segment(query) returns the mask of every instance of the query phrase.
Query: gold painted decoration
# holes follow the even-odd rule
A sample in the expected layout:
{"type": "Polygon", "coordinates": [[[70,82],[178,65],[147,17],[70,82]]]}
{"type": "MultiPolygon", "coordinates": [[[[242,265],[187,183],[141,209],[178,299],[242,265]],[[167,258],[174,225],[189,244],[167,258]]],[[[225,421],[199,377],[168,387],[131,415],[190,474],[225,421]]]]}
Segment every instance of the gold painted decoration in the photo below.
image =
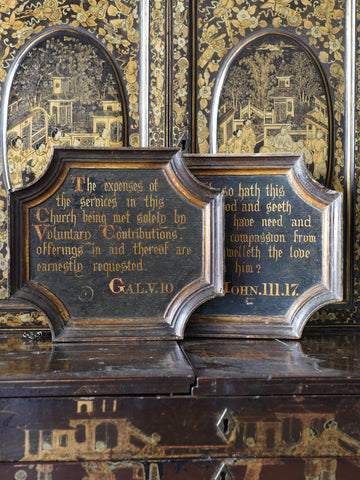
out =
{"type": "MultiPolygon", "coordinates": [[[[224,148],[221,136],[218,143],[214,118],[220,118],[223,112],[214,107],[216,97],[220,95],[219,91],[220,77],[224,74],[226,63],[233,55],[270,33],[292,38],[301,51],[300,45],[312,57],[327,90],[324,114],[326,118],[322,133],[314,133],[313,146],[300,142],[300,147],[309,158],[308,168],[320,182],[336,190],[344,192],[344,238],[345,250],[343,275],[345,284],[343,308],[335,311],[320,311],[314,316],[314,320],[309,322],[310,326],[324,325],[349,326],[359,324],[352,308],[353,271],[357,272],[358,268],[352,260],[353,244],[352,217],[354,149],[352,145],[354,85],[355,80],[349,68],[355,61],[354,38],[356,27],[358,36],[359,28],[355,26],[355,12],[359,10],[359,3],[351,0],[322,0],[311,2],[307,0],[261,1],[222,0],[215,2],[201,0],[194,4],[195,31],[194,52],[196,56],[194,65],[193,86],[195,97],[192,110],[194,121],[192,125],[193,151],[200,153],[216,152],[218,148],[224,148]],[[315,171],[314,156],[320,165],[315,171]],[[311,161],[307,149],[313,157],[311,161]]],[[[298,65],[297,77],[308,76],[308,68],[298,65]]],[[[243,70],[247,71],[251,66],[244,61],[243,70]]],[[[355,274],[355,292],[358,291],[358,280],[355,274]]],[[[253,117],[247,125],[254,129],[253,117]]],[[[261,146],[257,138],[255,142],[260,151],[261,146]]],[[[358,37],[355,48],[359,48],[358,37]]],[[[318,94],[322,95],[320,87],[318,94]]],[[[292,138],[297,143],[299,139],[292,138]]],[[[244,117],[244,124],[248,118],[244,117]]]]}
{"type": "MultiPolygon", "coordinates": [[[[245,4],[240,0],[223,0],[211,3],[203,0],[196,5],[197,25],[197,35],[196,46],[197,62],[196,85],[197,92],[196,107],[197,122],[193,127],[197,141],[196,149],[200,153],[207,153],[210,149],[209,139],[210,133],[210,114],[217,77],[228,55],[243,42],[264,35],[267,29],[274,29],[292,36],[309,49],[328,79],[333,102],[332,106],[335,122],[334,127],[335,149],[334,153],[335,163],[332,184],[337,190],[343,190],[344,144],[344,102],[345,84],[344,61],[345,11],[346,1],[323,1],[314,3],[307,0],[296,1],[253,1],[245,4]]],[[[308,72],[301,62],[296,64],[298,77],[305,76],[308,72]]],[[[322,139],[329,141],[324,130],[322,139]]],[[[250,63],[243,69],[250,70],[250,63]]],[[[328,98],[326,108],[330,108],[328,98]]],[[[257,70],[262,67],[258,63],[257,70]]],[[[276,43],[271,42],[275,48],[276,43]]],[[[322,96],[321,90],[318,95],[322,96]]]]}
{"type": "Polygon", "coordinates": [[[182,147],[189,150],[191,134],[191,122],[189,118],[189,113],[191,110],[191,80],[190,76],[191,70],[191,49],[190,45],[191,32],[190,28],[191,24],[191,19],[190,4],[189,0],[179,0],[173,3],[173,98],[172,102],[173,106],[172,118],[173,140],[174,144],[178,144],[182,140],[183,142],[182,147]]]}
{"type": "MultiPolygon", "coordinates": [[[[25,328],[37,328],[43,330],[47,330],[48,324],[44,316],[39,314],[35,311],[31,312],[18,312],[10,313],[5,310],[0,313],[0,330],[12,329],[10,330],[18,329],[22,331],[25,328]]],[[[22,344],[22,340],[20,343],[22,344]]]]}
{"type": "Polygon", "coordinates": [[[151,2],[150,25],[150,67],[149,90],[149,121],[152,127],[149,133],[149,145],[152,147],[161,147],[166,146],[165,140],[166,118],[166,78],[165,59],[167,54],[165,33],[166,23],[166,11],[165,2],[155,1],[151,2]]]}
{"type": "Polygon", "coordinates": [[[115,68],[96,46],[85,37],[77,38],[73,32],[63,31],[45,39],[27,53],[17,69],[10,91],[7,136],[8,167],[12,186],[21,186],[32,181],[43,172],[48,162],[53,147],[62,146],[85,147],[122,147],[127,141],[127,119],[123,100],[124,96],[115,68]]]}
{"type": "MultiPolygon", "coordinates": [[[[309,169],[322,183],[344,193],[345,266],[346,304],[340,309],[318,312],[308,324],[313,326],[333,325],[358,326],[358,302],[349,308],[352,292],[357,300],[359,289],[359,208],[357,169],[358,165],[359,81],[352,92],[350,69],[354,69],[359,77],[359,32],[360,0],[252,0],[245,2],[241,0],[175,0],[171,2],[152,0],[142,3],[136,0],[84,0],[77,2],[70,0],[3,0],[0,4],[0,95],[3,96],[8,74],[20,52],[36,39],[53,29],[70,28],[88,33],[110,53],[123,78],[124,97],[128,115],[128,145],[139,146],[140,41],[149,52],[149,119],[148,138],[150,146],[177,145],[186,146],[189,151],[203,153],[211,151],[211,123],[212,107],[218,76],[228,56],[240,46],[255,45],[258,39],[270,32],[290,37],[312,56],[328,87],[327,115],[328,125],[324,126],[322,139],[313,138],[315,146],[299,144],[309,159],[309,154],[327,159],[316,172],[313,160],[308,163],[309,169]],[[145,4],[149,9],[149,37],[141,40],[140,27],[141,8],[145,4]],[[318,155],[314,151],[318,142],[318,155]],[[355,129],[352,123],[355,112],[355,129]],[[352,185],[354,171],[355,181],[352,185]]],[[[5,187],[0,179],[0,299],[7,299],[7,205],[5,187]]],[[[11,174],[20,176],[20,182],[29,181],[36,175],[26,163],[24,172],[11,174]]],[[[300,66],[297,77],[306,77],[307,70],[300,66]]],[[[298,145],[299,139],[294,139],[292,121],[289,134],[298,145]]],[[[35,151],[42,157],[44,146],[35,151]]],[[[251,128],[255,127],[255,118],[251,117],[251,128]]],[[[257,142],[258,150],[264,146],[257,142]]]]}
{"type": "MultiPolygon", "coordinates": [[[[0,94],[3,98],[5,83],[20,51],[24,49],[38,37],[42,35],[47,35],[50,31],[62,29],[77,29],[83,34],[89,34],[110,53],[123,77],[125,101],[128,113],[128,144],[135,147],[139,145],[139,107],[139,58],[140,44],[139,21],[139,6],[137,0],[86,0],[79,2],[68,0],[44,0],[39,2],[12,0],[4,0],[0,5],[0,94]]],[[[63,138],[63,128],[57,131],[49,129],[47,141],[39,144],[34,142],[32,159],[16,159],[20,150],[25,149],[24,140],[21,135],[11,135],[9,147],[12,167],[12,178],[18,185],[33,179],[42,169],[45,164],[50,143],[57,137],[63,138]],[[20,162],[24,170],[18,173],[15,167],[20,162]]],[[[7,299],[7,215],[6,194],[2,178],[3,171],[0,163],[0,299],[7,299]]],[[[40,122],[44,123],[46,114],[37,112],[40,122]]],[[[99,128],[99,138],[103,134],[99,128]]],[[[65,61],[64,57],[61,62],[63,67],[65,61]]],[[[75,60],[69,57],[69,62],[75,60]]],[[[122,116],[126,112],[122,109],[122,116]]]]}
{"type": "Polygon", "coordinates": [[[186,168],[179,151],[172,149],[110,149],[90,147],[86,149],[63,148],[55,150],[48,168],[40,179],[27,187],[11,191],[9,197],[9,214],[10,248],[15,254],[10,256],[10,293],[14,301],[23,302],[40,310],[48,319],[54,341],[67,342],[111,341],[121,338],[164,339],[181,338],[187,321],[193,310],[206,300],[223,294],[223,194],[196,181],[186,168]]]}
{"type": "Polygon", "coordinates": [[[277,153],[282,152],[303,153],[306,164],[314,178],[324,184],[328,184],[331,168],[332,123],[329,93],[322,73],[310,52],[304,48],[301,43],[286,35],[273,33],[261,36],[239,48],[230,65],[221,92],[217,123],[217,148],[219,153],[277,153]],[[307,75],[299,75],[303,71],[307,71],[307,75]]]}

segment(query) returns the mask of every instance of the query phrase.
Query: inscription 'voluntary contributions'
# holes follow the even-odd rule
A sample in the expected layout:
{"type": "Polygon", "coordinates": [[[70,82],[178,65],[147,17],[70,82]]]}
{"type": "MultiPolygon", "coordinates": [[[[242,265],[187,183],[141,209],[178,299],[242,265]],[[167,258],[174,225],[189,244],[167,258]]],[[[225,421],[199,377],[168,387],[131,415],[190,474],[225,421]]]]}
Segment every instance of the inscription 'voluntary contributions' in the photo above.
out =
{"type": "Polygon", "coordinates": [[[89,314],[94,307],[101,307],[102,315],[112,317],[115,304],[132,316],[142,315],[144,307],[154,310],[154,317],[164,308],[160,296],[167,297],[163,302],[169,303],[169,295],[174,295],[189,281],[202,274],[202,238],[203,218],[201,209],[185,200],[173,189],[169,188],[169,183],[163,171],[141,171],[141,176],[134,170],[99,169],[94,176],[88,171],[73,169],[57,192],[42,203],[30,209],[30,278],[53,291],[63,290],[63,298],[68,295],[70,284],[73,297],[68,306],[74,316],[82,315],[87,308],[89,314]],[[122,303],[114,303],[114,297],[124,297],[122,303]]]}

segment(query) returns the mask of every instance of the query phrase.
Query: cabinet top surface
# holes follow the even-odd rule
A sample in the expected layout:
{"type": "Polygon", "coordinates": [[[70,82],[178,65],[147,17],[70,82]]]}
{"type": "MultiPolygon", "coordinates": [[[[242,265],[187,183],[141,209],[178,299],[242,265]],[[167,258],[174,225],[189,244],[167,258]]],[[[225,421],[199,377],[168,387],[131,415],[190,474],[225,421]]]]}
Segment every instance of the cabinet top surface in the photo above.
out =
{"type": "Polygon", "coordinates": [[[360,335],[342,336],[314,336],[305,336],[299,341],[267,340],[227,340],[217,341],[205,340],[184,342],[183,347],[198,375],[198,381],[193,393],[202,394],[252,395],[269,394],[348,394],[360,391],[360,335]]]}
{"type": "Polygon", "coordinates": [[[187,339],[181,342],[170,341],[166,342],[131,342],[75,344],[54,344],[46,340],[39,343],[25,343],[21,337],[3,337],[0,341],[0,397],[63,395],[206,395],[242,396],[251,395],[271,395],[360,394],[360,335],[342,336],[306,336],[300,341],[220,339],[187,339]]]}

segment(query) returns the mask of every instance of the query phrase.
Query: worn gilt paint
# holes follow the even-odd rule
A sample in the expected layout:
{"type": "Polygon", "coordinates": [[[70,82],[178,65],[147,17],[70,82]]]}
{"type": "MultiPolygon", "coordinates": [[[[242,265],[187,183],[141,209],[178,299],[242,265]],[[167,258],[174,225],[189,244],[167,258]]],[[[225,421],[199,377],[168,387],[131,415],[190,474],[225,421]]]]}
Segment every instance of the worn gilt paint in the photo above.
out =
{"type": "Polygon", "coordinates": [[[167,398],[119,398],[31,399],[20,399],[12,402],[11,417],[5,402],[1,403],[0,416],[4,426],[1,433],[2,442],[1,461],[34,462],[73,462],[80,458],[90,461],[113,461],[140,460],[145,458],[149,461],[199,459],[211,452],[212,459],[248,457],[265,459],[276,458],[294,458],[331,457],[336,468],[336,458],[349,458],[357,455],[360,450],[359,429],[352,422],[347,411],[359,412],[359,402],[352,397],[340,401],[333,397],[318,401],[315,410],[311,405],[311,400],[300,396],[295,399],[269,397],[253,400],[234,398],[196,398],[187,396],[167,398]],[[228,411],[229,435],[222,435],[219,421],[224,410],[228,411]],[[62,421],[57,414],[58,410],[62,412],[62,421]],[[40,411],[47,411],[45,418],[40,411]],[[167,418],[172,418],[171,422],[163,421],[167,418]],[[151,418],[145,414],[152,411],[151,418]]]}
{"type": "MultiPolygon", "coordinates": [[[[305,47],[312,51],[328,79],[331,99],[330,112],[334,119],[333,142],[333,167],[329,173],[330,187],[346,191],[345,208],[346,258],[346,279],[351,288],[351,273],[354,268],[354,306],[332,310],[322,310],[314,315],[307,326],[312,327],[334,326],[349,327],[358,325],[359,270],[358,265],[360,231],[359,227],[358,148],[359,135],[355,134],[355,181],[353,189],[355,197],[355,245],[352,241],[351,191],[352,171],[350,146],[345,144],[345,116],[346,58],[347,50],[345,23],[356,3],[358,21],[360,1],[351,0],[320,0],[316,2],[305,0],[273,0],[244,2],[240,0],[199,1],[179,0],[171,2],[153,0],[149,2],[149,40],[144,44],[149,50],[149,146],[177,145],[183,134],[192,151],[208,152],[210,147],[210,122],[211,104],[216,85],[216,80],[222,65],[231,51],[243,42],[256,37],[268,30],[285,32],[302,42],[305,47]],[[354,265],[348,256],[354,251],[354,265]]],[[[139,98],[140,2],[135,0],[85,0],[79,3],[68,0],[44,0],[40,2],[5,0],[0,4],[0,80],[2,89],[15,57],[31,41],[48,30],[62,25],[81,29],[92,35],[113,55],[124,78],[124,89],[129,117],[129,145],[139,146],[139,98]]],[[[0,299],[7,299],[7,242],[6,193],[2,182],[0,188],[0,299]]],[[[359,115],[359,81],[356,85],[356,133],[358,133],[359,115]]],[[[359,26],[357,26],[356,52],[356,72],[359,77],[359,26]]]]}
{"type": "MultiPolygon", "coordinates": [[[[138,2],[134,0],[111,1],[105,0],[81,2],[77,4],[66,0],[45,0],[41,2],[7,0],[0,5],[0,90],[2,94],[7,75],[16,57],[23,48],[36,37],[54,29],[65,28],[78,28],[95,37],[98,42],[103,45],[116,61],[124,79],[126,100],[129,116],[129,141],[131,146],[137,146],[139,141],[138,129],[139,125],[139,113],[138,108],[139,100],[139,15],[138,2]]],[[[3,183],[0,182],[0,298],[7,299],[7,237],[6,194],[3,183]]],[[[15,163],[12,170],[23,172],[26,177],[24,165],[19,166],[15,163]]]]}
{"type": "Polygon", "coordinates": [[[360,462],[356,460],[331,459],[327,458],[315,459],[304,459],[282,460],[274,459],[260,459],[211,461],[207,460],[167,462],[81,462],[76,464],[70,463],[49,463],[45,464],[35,463],[22,463],[15,465],[3,464],[0,468],[0,474],[7,478],[18,480],[36,480],[40,477],[49,480],[60,480],[64,478],[71,480],[82,478],[93,480],[121,480],[125,478],[136,480],[150,480],[195,478],[199,480],[210,480],[226,478],[235,478],[239,480],[272,480],[276,478],[289,478],[289,476],[295,480],[309,480],[315,478],[357,478],[360,470],[360,462]]]}

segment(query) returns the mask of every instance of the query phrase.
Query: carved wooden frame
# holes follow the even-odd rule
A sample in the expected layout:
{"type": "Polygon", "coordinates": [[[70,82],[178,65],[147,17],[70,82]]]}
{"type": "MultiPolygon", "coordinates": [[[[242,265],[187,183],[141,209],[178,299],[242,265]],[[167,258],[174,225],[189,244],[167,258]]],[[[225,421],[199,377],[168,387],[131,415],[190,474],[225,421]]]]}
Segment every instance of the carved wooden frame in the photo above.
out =
{"type": "Polygon", "coordinates": [[[45,314],[52,330],[53,340],[58,342],[100,340],[108,341],[121,338],[166,339],[182,338],[185,326],[191,312],[200,304],[212,297],[223,294],[223,194],[218,190],[209,188],[196,180],[186,168],[180,152],[174,149],[109,149],[105,148],[93,149],[82,149],[63,148],[55,150],[47,170],[37,181],[27,187],[9,192],[9,220],[10,266],[9,293],[13,299],[18,299],[35,306],[45,314]],[[32,279],[30,269],[31,252],[30,227],[29,221],[32,207],[40,205],[60,190],[72,168],[95,172],[104,169],[117,169],[130,170],[138,175],[140,171],[161,172],[167,180],[169,191],[173,190],[182,200],[192,207],[196,206],[201,213],[202,222],[201,233],[201,264],[202,273],[169,298],[168,303],[162,316],[150,318],[144,310],[142,318],[124,318],[114,312],[114,318],[72,318],[62,299],[58,298],[56,292],[50,290],[32,279]]]}
{"type": "MultiPolygon", "coordinates": [[[[209,141],[208,149],[209,153],[217,153],[217,128],[218,102],[227,69],[235,53],[257,37],[272,33],[290,36],[308,49],[324,71],[331,99],[331,108],[333,137],[329,145],[329,151],[332,158],[333,170],[329,172],[330,188],[342,189],[344,195],[343,206],[344,223],[343,260],[343,301],[338,305],[342,308],[353,308],[354,296],[354,247],[354,197],[352,192],[354,188],[355,136],[356,57],[357,51],[356,16],[359,5],[355,0],[346,0],[340,4],[333,2],[322,19],[316,17],[317,6],[310,2],[302,9],[298,9],[292,2],[288,2],[285,8],[277,2],[267,2],[255,1],[243,6],[229,3],[219,8],[216,3],[199,11],[199,4],[191,1],[193,22],[193,39],[192,90],[193,94],[192,109],[192,118],[197,120],[192,122],[192,152],[208,153],[198,147],[199,140],[209,141]],[[325,34],[315,38],[317,29],[324,21],[328,26],[336,22],[336,27],[321,30],[325,34]],[[201,58],[208,50],[213,56],[213,64],[200,64],[201,58]],[[336,39],[336,34],[340,35],[339,42],[340,48],[333,60],[332,40],[336,39]],[[335,72],[340,54],[343,63],[340,76],[335,72]],[[240,29],[230,24],[237,19],[242,23],[240,29]],[[312,14],[312,22],[305,23],[307,13],[312,14]],[[243,19],[237,17],[240,8],[244,15],[243,19]],[[339,20],[339,11],[343,11],[343,20],[339,20]],[[335,31],[342,23],[343,32],[335,31]],[[208,74],[206,82],[200,77],[208,74]],[[231,30],[233,37],[229,34],[227,24],[231,30]],[[322,59],[329,55],[329,62],[322,59]],[[328,72],[334,67],[334,75],[328,72]],[[206,109],[206,115],[199,117],[206,109]],[[199,107],[200,102],[207,106],[199,107]]],[[[343,310],[338,310],[332,317],[328,316],[326,325],[340,327],[344,318],[343,310]]],[[[317,323],[311,326],[317,328],[322,325],[317,323]]],[[[307,73],[299,71],[299,76],[307,73]]],[[[350,326],[347,321],[343,326],[350,326]]]]}
{"type": "MultiPolygon", "coordinates": [[[[219,337],[300,338],[304,327],[311,314],[327,304],[342,301],[343,290],[342,264],[343,260],[342,245],[342,193],[327,189],[314,180],[308,171],[302,155],[296,154],[273,154],[269,155],[261,154],[251,156],[241,155],[209,154],[211,155],[185,155],[188,165],[193,174],[201,180],[205,175],[209,178],[221,175],[226,179],[235,176],[268,176],[272,178],[279,176],[284,176],[292,188],[304,202],[321,213],[322,231],[321,281],[310,288],[294,301],[284,316],[274,311],[267,314],[250,315],[239,308],[233,315],[217,313],[194,313],[188,325],[187,332],[190,336],[215,336],[219,337]]],[[[226,303],[226,292],[222,304],[226,303]]]]}

